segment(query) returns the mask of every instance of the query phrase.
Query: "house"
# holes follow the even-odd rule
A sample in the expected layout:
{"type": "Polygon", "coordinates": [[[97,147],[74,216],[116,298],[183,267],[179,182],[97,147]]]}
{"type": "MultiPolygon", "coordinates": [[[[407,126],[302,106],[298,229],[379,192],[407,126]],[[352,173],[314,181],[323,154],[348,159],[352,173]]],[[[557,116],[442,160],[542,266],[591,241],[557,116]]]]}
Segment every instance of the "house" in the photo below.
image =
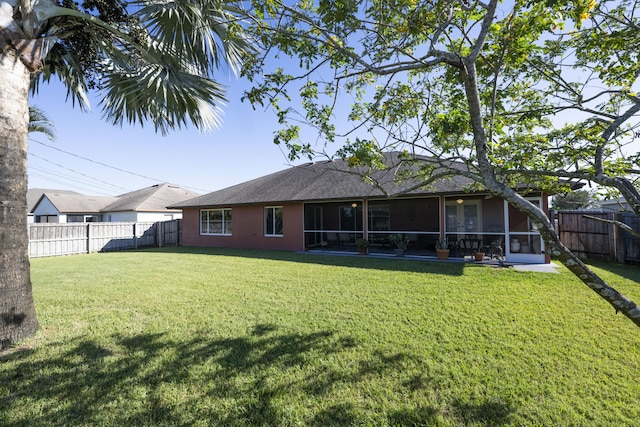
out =
{"type": "Polygon", "coordinates": [[[181,210],[167,207],[173,204],[199,196],[201,194],[167,183],[155,185],[118,196],[114,201],[102,209],[103,221],[108,222],[122,222],[126,221],[135,222],[153,222],[179,219],[183,216],[181,210]]]}
{"type": "MultiPolygon", "coordinates": [[[[45,189],[39,188],[30,188],[27,192],[27,215],[28,223],[34,223],[34,218],[33,211],[40,199],[44,193],[62,193],[79,195],[81,194],[74,191],[66,190],[45,189]]],[[[46,222],[46,217],[45,219],[41,222],[46,222]]]]}
{"type": "Polygon", "coordinates": [[[101,210],[111,203],[115,201],[115,197],[88,196],[81,194],[56,191],[54,192],[45,192],[36,203],[32,211],[36,223],[60,223],[83,222],[103,222],[101,210]]]}
{"type": "Polygon", "coordinates": [[[621,197],[617,199],[605,200],[600,200],[595,203],[595,205],[590,209],[593,210],[608,212],[633,212],[631,205],[623,198],[621,197]]]}
{"type": "MultiPolygon", "coordinates": [[[[396,182],[396,175],[402,172],[403,165],[373,174],[381,186],[377,187],[366,182],[341,159],[300,165],[173,205],[183,211],[183,245],[284,250],[341,250],[354,251],[356,239],[363,238],[371,241],[370,252],[391,252],[388,236],[401,232],[409,241],[408,253],[435,255],[435,240],[443,238],[448,241],[454,256],[468,256],[469,242],[484,248],[499,246],[508,262],[549,263],[543,240],[528,218],[503,200],[481,191],[469,192],[470,180],[460,176],[443,179],[425,188],[408,181],[396,182]]],[[[548,206],[546,194],[527,193],[527,198],[547,211],[548,206]]],[[[386,156],[390,165],[398,162],[397,152],[386,156]]]]}
{"type": "Polygon", "coordinates": [[[88,196],[73,192],[55,191],[45,191],[35,204],[32,210],[36,222],[54,222],[58,223],[77,222],[155,222],[182,218],[182,212],[178,209],[170,209],[166,206],[199,196],[199,194],[170,184],[164,183],[141,189],[114,197],[88,196]]]}

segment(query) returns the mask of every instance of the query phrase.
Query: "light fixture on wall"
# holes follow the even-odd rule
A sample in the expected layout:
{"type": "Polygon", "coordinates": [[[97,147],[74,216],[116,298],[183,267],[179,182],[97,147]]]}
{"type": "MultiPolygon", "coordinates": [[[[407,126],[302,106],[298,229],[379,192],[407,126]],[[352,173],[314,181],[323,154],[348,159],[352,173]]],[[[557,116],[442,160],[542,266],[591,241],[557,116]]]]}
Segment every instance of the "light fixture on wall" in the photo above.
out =
{"type": "Polygon", "coordinates": [[[355,201],[353,204],[352,202],[353,213],[354,231],[354,237],[353,235],[354,241],[355,244],[357,233],[357,218],[356,220],[357,213],[356,209],[358,205],[357,204],[355,201]]]}
{"type": "Polygon", "coordinates": [[[456,202],[457,204],[461,204],[465,201],[463,199],[459,198],[457,200],[456,198],[456,202]]]}

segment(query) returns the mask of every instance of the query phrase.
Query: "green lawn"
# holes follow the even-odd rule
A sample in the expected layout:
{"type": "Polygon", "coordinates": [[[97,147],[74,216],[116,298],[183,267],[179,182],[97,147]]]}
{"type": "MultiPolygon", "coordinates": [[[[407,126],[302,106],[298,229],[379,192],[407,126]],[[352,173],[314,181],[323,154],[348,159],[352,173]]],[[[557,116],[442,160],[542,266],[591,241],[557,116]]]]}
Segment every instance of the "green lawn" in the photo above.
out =
{"type": "MultiPolygon", "coordinates": [[[[36,426],[359,425],[466,425],[638,425],[640,414],[640,330],[593,294],[565,269],[558,274],[522,272],[471,265],[363,257],[341,257],[271,252],[183,248],[32,259],[32,280],[41,329],[37,335],[0,356],[0,426],[36,426]]],[[[640,301],[640,268],[602,265],[598,269],[616,288],[640,301]]]]}

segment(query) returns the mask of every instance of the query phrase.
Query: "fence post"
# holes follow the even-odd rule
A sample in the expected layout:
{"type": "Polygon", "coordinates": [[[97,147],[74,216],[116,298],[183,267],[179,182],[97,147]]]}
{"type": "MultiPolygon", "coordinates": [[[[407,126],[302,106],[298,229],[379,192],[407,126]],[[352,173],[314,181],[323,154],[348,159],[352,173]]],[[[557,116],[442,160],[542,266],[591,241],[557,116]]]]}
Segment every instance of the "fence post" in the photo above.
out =
{"type": "Polygon", "coordinates": [[[87,223],[87,253],[90,254],[91,252],[91,223],[87,223]]]}
{"type": "Polygon", "coordinates": [[[133,231],[132,229],[133,235],[133,248],[136,249],[137,249],[137,237],[136,224],[138,224],[134,222],[132,225],[133,231]]]}
{"type": "Polygon", "coordinates": [[[156,223],[157,231],[156,229],[157,243],[157,247],[161,248],[163,245],[164,222],[158,222],[156,223]]]}
{"type": "MultiPolygon", "coordinates": [[[[626,257],[627,257],[626,252],[625,232],[621,228],[616,225],[611,224],[613,225],[613,231],[615,234],[615,242],[616,256],[614,262],[625,263],[626,257]]],[[[616,213],[613,219],[621,222],[625,223],[623,215],[616,213]]]]}

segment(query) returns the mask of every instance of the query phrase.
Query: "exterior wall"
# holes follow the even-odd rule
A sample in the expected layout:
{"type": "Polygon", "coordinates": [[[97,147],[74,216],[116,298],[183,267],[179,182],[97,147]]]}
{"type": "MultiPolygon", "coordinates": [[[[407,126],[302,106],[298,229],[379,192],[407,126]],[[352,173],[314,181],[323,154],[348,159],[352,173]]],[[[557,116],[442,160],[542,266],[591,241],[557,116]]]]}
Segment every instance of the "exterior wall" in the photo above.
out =
{"type": "MultiPolygon", "coordinates": [[[[305,205],[301,203],[283,204],[283,237],[264,236],[264,205],[251,205],[214,208],[232,208],[232,235],[200,235],[200,208],[183,209],[182,245],[188,246],[283,250],[303,250],[305,205]]],[[[443,220],[439,224],[439,219],[444,217],[444,202],[449,199],[442,196],[438,198],[395,200],[384,201],[378,200],[369,202],[371,206],[380,205],[388,205],[391,209],[390,231],[416,232],[420,234],[417,249],[426,250],[433,249],[433,241],[438,235],[438,231],[445,235],[464,238],[464,233],[445,233],[443,220]]],[[[478,235],[486,245],[498,239],[502,239],[503,254],[508,255],[507,245],[509,236],[523,227],[528,230],[526,217],[512,208],[509,208],[511,231],[505,223],[505,201],[499,197],[454,196],[470,201],[479,201],[482,218],[477,232],[471,233],[478,235]]],[[[307,203],[307,228],[313,229],[310,209],[322,207],[322,229],[326,231],[340,231],[339,211],[341,207],[350,207],[349,201],[324,203],[320,202],[307,203]]],[[[550,262],[549,254],[539,254],[539,260],[530,262],[550,262]]],[[[548,213],[547,198],[542,196],[542,208],[548,213]]],[[[311,230],[307,236],[321,233],[311,230]]],[[[325,234],[318,239],[328,239],[325,234]]]]}
{"type": "Polygon", "coordinates": [[[33,216],[50,215],[59,215],[59,213],[55,206],[53,205],[47,197],[43,197],[42,199],[35,208],[33,212],[33,216]]]}
{"type": "Polygon", "coordinates": [[[182,212],[146,212],[124,211],[122,212],[107,212],[102,214],[103,221],[108,222],[157,222],[178,219],[182,218],[182,212]]]}
{"type": "MultiPolygon", "coordinates": [[[[290,250],[303,250],[303,206],[300,202],[295,204],[285,204],[277,205],[283,207],[283,235],[280,237],[264,236],[264,205],[250,206],[232,206],[232,234],[228,236],[216,235],[200,235],[200,208],[183,209],[183,227],[182,246],[219,247],[241,248],[252,249],[290,250]]],[[[272,203],[265,206],[276,206],[272,203]]]]}

